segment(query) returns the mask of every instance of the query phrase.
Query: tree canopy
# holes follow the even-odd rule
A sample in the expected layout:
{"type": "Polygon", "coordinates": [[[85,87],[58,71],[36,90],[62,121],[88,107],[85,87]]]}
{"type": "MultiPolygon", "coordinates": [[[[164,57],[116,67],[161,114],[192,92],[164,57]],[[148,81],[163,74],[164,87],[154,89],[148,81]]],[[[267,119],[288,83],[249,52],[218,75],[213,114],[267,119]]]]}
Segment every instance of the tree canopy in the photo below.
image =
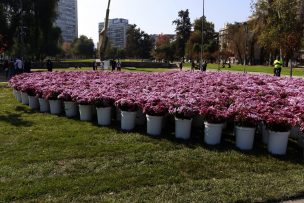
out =
{"type": "MultiPolygon", "coordinates": [[[[194,23],[194,30],[191,34],[187,44],[187,53],[188,57],[199,60],[200,56],[201,49],[202,43],[202,18],[203,20],[202,16],[201,18],[195,20],[194,23]]],[[[204,40],[203,47],[204,53],[207,53],[211,54],[218,50],[218,34],[214,29],[214,25],[212,22],[208,22],[205,16],[204,21],[204,40]]],[[[206,56],[206,54],[205,55],[204,59],[206,56]]]]}
{"type": "Polygon", "coordinates": [[[160,61],[162,60],[171,61],[174,59],[175,49],[175,45],[172,39],[167,35],[162,34],[158,36],[156,41],[155,44],[155,49],[153,53],[153,57],[154,56],[156,60],[160,61]]]}
{"type": "Polygon", "coordinates": [[[178,16],[179,18],[173,21],[173,24],[177,25],[175,30],[176,32],[176,55],[180,58],[184,58],[185,54],[185,52],[186,44],[190,37],[192,27],[191,20],[189,16],[189,10],[187,9],[186,11],[182,10],[178,12],[178,16]]]}
{"type": "Polygon", "coordinates": [[[125,52],[128,57],[135,58],[147,59],[151,57],[151,51],[153,46],[153,42],[149,35],[143,31],[139,28],[137,28],[137,25],[133,25],[128,29],[127,34],[127,42],[125,52]]]}
{"type": "Polygon", "coordinates": [[[79,38],[75,39],[72,45],[73,54],[78,57],[85,58],[90,58],[94,57],[94,44],[93,40],[88,38],[87,36],[81,35],[79,38]]]}
{"type": "Polygon", "coordinates": [[[60,50],[58,44],[61,32],[59,28],[54,27],[54,22],[57,16],[56,10],[57,0],[7,0],[0,0],[0,22],[1,48],[16,55],[21,55],[25,54],[30,56],[34,56],[38,59],[42,59],[46,56],[55,56],[60,50]]]}
{"type": "Polygon", "coordinates": [[[301,1],[295,0],[258,0],[254,5],[254,9],[253,18],[256,22],[255,29],[258,35],[258,43],[269,50],[279,50],[281,49],[284,54],[290,57],[294,52],[300,48],[301,43],[301,39],[303,36],[303,19],[300,15],[301,11],[300,5],[301,1]]]}

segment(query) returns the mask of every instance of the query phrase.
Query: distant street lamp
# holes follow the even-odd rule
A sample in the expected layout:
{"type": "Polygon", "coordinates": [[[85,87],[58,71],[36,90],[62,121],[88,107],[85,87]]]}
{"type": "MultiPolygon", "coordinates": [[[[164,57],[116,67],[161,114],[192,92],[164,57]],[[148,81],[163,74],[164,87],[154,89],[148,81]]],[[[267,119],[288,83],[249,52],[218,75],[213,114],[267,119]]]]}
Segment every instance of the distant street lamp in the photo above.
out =
{"type": "Polygon", "coordinates": [[[19,36],[21,47],[21,57],[25,57],[25,38],[27,33],[27,29],[29,29],[25,26],[21,25],[20,27],[19,25],[19,36]]]}
{"type": "Polygon", "coordinates": [[[245,43],[244,58],[244,73],[247,73],[246,68],[246,64],[247,50],[247,45],[248,31],[248,26],[247,22],[245,22],[243,23],[245,34],[245,43]]]}

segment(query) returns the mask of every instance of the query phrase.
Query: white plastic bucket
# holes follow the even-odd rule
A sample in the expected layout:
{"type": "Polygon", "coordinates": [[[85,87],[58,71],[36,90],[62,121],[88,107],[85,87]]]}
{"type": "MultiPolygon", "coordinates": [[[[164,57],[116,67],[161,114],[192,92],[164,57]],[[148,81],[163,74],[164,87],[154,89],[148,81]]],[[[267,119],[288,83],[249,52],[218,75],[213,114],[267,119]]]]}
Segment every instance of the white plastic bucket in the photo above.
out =
{"type": "Polygon", "coordinates": [[[239,149],[244,150],[251,150],[253,147],[254,140],[255,134],[255,128],[251,128],[245,127],[236,126],[235,128],[236,138],[236,145],[239,149]]]}
{"type": "Polygon", "coordinates": [[[16,91],[16,98],[18,102],[22,102],[21,91],[16,91]]]}
{"type": "Polygon", "coordinates": [[[219,124],[209,123],[210,122],[205,122],[204,125],[205,125],[205,129],[204,134],[205,134],[204,138],[204,142],[209,145],[215,145],[220,144],[221,140],[223,127],[224,125],[223,123],[219,124]]]}
{"type": "Polygon", "coordinates": [[[186,140],[190,139],[191,133],[191,131],[192,119],[183,119],[175,118],[175,137],[179,139],[183,139],[186,140]]]}
{"type": "Polygon", "coordinates": [[[80,120],[83,121],[92,121],[93,119],[93,109],[92,105],[79,105],[80,120]]]}
{"type": "Polygon", "coordinates": [[[156,116],[146,115],[147,121],[147,134],[155,136],[157,136],[161,135],[162,128],[162,124],[163,116],[156,116]]]}
{"type": "Polygon", "coordinates": [[[290,132],[279,132],[269,131],[268,150],[270,153],[278,155],[285,155],[286,153],[288,143],[288,139],[290,132]]]}
{"type": "Polygon", "coordinates": [[[21,96],[22,104],[27,105],[29,104],[29,101],[28,94],[24,92],[21,92],[21,96]]]}
{"type": "Polygon", "coordinates": [[[49,101],[48,101],[44,99],[40,98],[38,99],[40,107],[40,112],[45,113],[45,112],[49,112],[50,110],[50,106],[49,101]]]}
{"type": "Polygon", "coordinates": [[[51,114],[56,115],[58,115],[62,113],[62,109],[61,100],[49,100],[50,108],[50,110],[51,114]]]}
{"type": "Polygon", "coordinates": [[[15,89],[13,89],[13,94],[16,99],[17,99],[17,90],[15,89]]]}
{"type": "Polygon", "coordinates": [[[34,109],[32,110],[36,109],[39,109],[39,103],[38,98],[37,98],[34,96],[29,96],[29,105],[30,109],[34,109]]]}
{"type": "Polygon", "coordinates": [[[121,128],[122,130],[126,130],[129,131],[134,129],[135,128],[135,124],[136,116],[137,112],[133,112],[121,111],[121,128]]]}
{"type": "Polygon", "coordinates": [[[96,108],[97,112],[97,116],[98,124],[102,126],[107,126],[111,124],[111,118],[112,108],[110,107],[106,107],[104,108],[96,108]]]}
{"type": "Polygon", "coordinates": [[[66,117],[71,118],[76,117],[78,114],[78,108],[76,103],[71,101],[64,101],[64,108],[66,117]]]}

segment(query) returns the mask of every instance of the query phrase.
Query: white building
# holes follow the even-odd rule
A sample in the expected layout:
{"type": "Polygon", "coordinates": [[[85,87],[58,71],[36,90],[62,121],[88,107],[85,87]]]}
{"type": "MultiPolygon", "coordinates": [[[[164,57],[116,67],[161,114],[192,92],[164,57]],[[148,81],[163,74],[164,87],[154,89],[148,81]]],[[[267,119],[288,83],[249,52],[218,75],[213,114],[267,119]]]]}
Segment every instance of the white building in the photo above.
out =
{"type": "MultiPolygon", "coordinates": [[[[107,35],[111,44],[113,48],[123,49],[126,47],[127,37],[127,32],[130,27],[129,23],[127,19],[117,18],[113,19],[109,19],[108,30],[107,35]]],[[[99,33],[101,32],[104,27],[104,22],[100,23],[99,24],[99,30],[98,28],[99,33]]]]}

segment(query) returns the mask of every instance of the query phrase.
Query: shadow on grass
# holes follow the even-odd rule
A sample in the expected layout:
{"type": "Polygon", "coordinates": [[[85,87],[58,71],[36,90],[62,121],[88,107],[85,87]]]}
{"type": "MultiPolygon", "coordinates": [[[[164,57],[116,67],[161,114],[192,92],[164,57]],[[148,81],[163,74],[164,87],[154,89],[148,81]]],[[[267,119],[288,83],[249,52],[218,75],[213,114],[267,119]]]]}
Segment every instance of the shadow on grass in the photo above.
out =
{"type": "Polygon", "coordinates": [[[33,123],[29,121],[26,121],[21,118],[21,114],[11,113],[7,113],[7,115],[0,115],[0,120],[17,127],[28,127],[32,126],[33,123]]]}
{"type": "MultiPolygon", "coordinates": [[[[191,135],[191,139],[187,140],[176,139],[174,134],[175,128],[175,124],[169,123],[163,130],[161,136],[151,136],[146,133],[146,126],[138,126],[130,132],[138,133],[143,136],[145,136],[155,140],[161,140],[163,139],[186,147],[192,149],[199,148],[203,148],[209,151],[217,152],[221,153],[229,151],[236,151],[247,156],[260,157],[267,157],[271,156],[281,161],[299,164],[303,164],[304,162],[302,155],[302,149],[297,145],[296,141],[290,139],[288,144],[287,155],[272,155],[267,151],[267,147],[262,142],[262,135],[256,135],[254,143],[253,150],[249,150],[247,151],[241,150],[235,146],[235,137],[232,129],[227,129],[223,132],[221,144],[212,146],[204,143],[204,128],[192,128],[191,135]]],[[[120,129],[120,123],[113,120],[112,126],[106,126],[118,133],[130,133],[120,129]]],[[[93,125],[100,127],[96,122],[94,122],[93,125]]]]}
{"type": "MultiPolygon", "coordinates": [[[[271,156],[281,161],[299,164],[303,164],[304,162],[302,155],[302,150],[297,144],[294,140],[289,140],[288,146],[288,150],[287,155],[272,155],[267,151],[267,147],[262,142],[262,138],[260,135],[256,135],[254,143],[253,150],[245,151],[238,149],[235,145],[235,137],[233,134],[233,128],[229,128],[223,131],[221,144],[212,146],[204,143],[204,128],[192,128],[191,133],[191,138],[188,140],[183,140],[175,138],[175,124],[173,120],[168,120],[168,121],[160,136],[151,136],[146,133],[146,125],[140,126],[136,126],[134,130],[128,131],[121,130],[120,126],[120,122],[113,119],[111,126],[102,126],[98,125],[96,116],[93,122],[89,122],[94,126],[102,128],[108,128],[112,130],[116,133],[137,133],[143,136],[148,137],[155,140],[166,140],[183,146],[192,149],[198,148],[202,148],[206,149],[210,151],[219,152],[225,152],[233,150],[243,154],[247,156],[262,157],[266,157],[271,156]]],[[[12,124],[18,126],[22,125],[27,126],[32,124],[29,122],[22,121],[19,114],[12,114],[4,118],[0,117],[0,119],[9,121],[13,121],[12,124]]],[[[23,106],[16,107],[16,111],[22,111],[22,113],[26,113],[31,114],[37,113],[37,111],[31,110],[23,106]]],[[[66,118],[72,120],[79,121],[79,116],[72,118],[66,118]]],[[[56,115],[60,117],[65,117],[65,114],[56,115]]]]}
{"type": "Polygon", "coordinates": [[[32,110],[30,109],[26,106],[16,106],[15,108],[15,112],[16,111],[21,113],[34,114],[39,112],[36,110],[32,110]]]}

